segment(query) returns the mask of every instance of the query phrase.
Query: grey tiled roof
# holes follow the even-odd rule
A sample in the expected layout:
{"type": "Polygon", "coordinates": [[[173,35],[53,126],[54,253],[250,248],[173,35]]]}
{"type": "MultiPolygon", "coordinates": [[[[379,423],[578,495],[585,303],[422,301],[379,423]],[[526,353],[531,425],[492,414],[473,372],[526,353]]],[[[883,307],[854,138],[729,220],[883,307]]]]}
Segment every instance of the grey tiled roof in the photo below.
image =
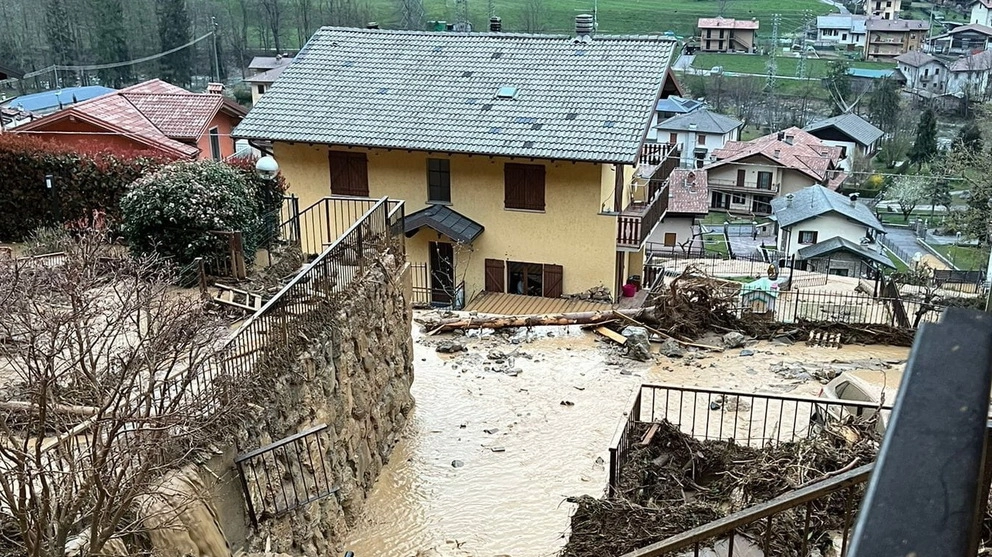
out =
{"type": "Polygon", "coordinates": [[[234,132],[236,137],[341,145],[604,162],[635,163],[667,71],[675,41],[661,36],[625,37],[596,36],[587,43],[563,36],[400,31],[326,27],[319,30],[234,132]],[[515,98],[496,98],[500,87],[516,87],[515,98]]]}
{"type": "Polygon", "coordinates": [[[837,193],[819,185],[814,185],[802,189],[792,195],[791,201],[787,196],[776,197],[771,202],[773,214],[781,227],[786,228],[803,221],[828,213],[832,212],[884,233],[884,229],[870,208],[860,201],[852,204],[848,197],[837,193]]]}
{"type": "Polygon", "coordinates": [[[674,116],[656,125],[659,130],[675,130],[684,131],[692,129],[691,125],[696,124],[695,131],[716,134],[723,134],[742,126],[742,122],[734,118],[710,111],[704,108],[686,114],[674,116]]]}
{"type": "Polygon", "coordinates": [[[827,256],[838,251],[845,251],[853,254],[863,259],[867,259],[873,261],[890,268],[896,268],[889,257],[885,255],[866,248],[840,236],[836,236],[829,239],[801,249],[797,251],[797,258],[801,260],[805,260],[827,256]]]}
{"type": "Polygon", "coordinates": [[[443,205],[433,205],[409,215],[404,219],[405,233],[411,233],[422,227],[426,226],[459,242],[469,244],[484,231],[484,226],[443,205]]]}
{"type": "Polygon", "coordinates": [[[870,145],[883,136],[884,132],[859,116],[851,113],[847,113],[815,122],[803,129],[817,136],[815,132],[830,127],[834,127],[849,137],[862,145],[866,146],[870,145]]]}

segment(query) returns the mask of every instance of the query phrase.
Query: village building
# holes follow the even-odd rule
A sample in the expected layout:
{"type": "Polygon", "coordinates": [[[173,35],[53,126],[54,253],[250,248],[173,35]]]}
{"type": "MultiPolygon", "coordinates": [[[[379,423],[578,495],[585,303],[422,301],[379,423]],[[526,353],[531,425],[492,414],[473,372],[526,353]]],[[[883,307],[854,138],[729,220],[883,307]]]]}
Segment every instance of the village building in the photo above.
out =
{"type": "Polygon", "coordinates": [[[992,51],[982,51],[975,54],[960,56],[949,61],[921,52],[908,53],[896,58],[900,70],[907,78],[906,89],[922,96],[949,95],[972,98],[984,97],[988,96],[992,66],[992,51]]]}
{"type": "Polygon", "coordinates": [[[707,171],[702,169],[679,168],[673,170],[668,177],[665,185],[668,197],[668,208],[650,238],[651,243],[669,247],[684,246],[690,249],[696,236],[696,231],[699,220],[706,216],[709,210],[709,193],[707,187],[707,171]]]}
{"type": "Polygon", "coordinates": [[[859,276],[870,274],[867,270],[878,270],[882,267],[895,268],[890,259],[882,252],[876,236],[885,232],[883,227],[870,208],[858,200],[856,194],[846,197],[820,185],[813,185],[772,201],[773,219],[776,223],[778,247],[787,258],[795,257],[796,267],[800,269],[843,276],[859,276]]]}
{"type": "Polygon", "coordinates": [[[946,78],[948,72],[945,64],[935,56],[919,51],[913,51],[901,55],[895,58],[899,70],[906,78],[905,88],[918,93],[922,91],[931,94],[944,94],[946,78]]]}
{"type": "Polygon", "coordinates": [[[803,129],[819,139],[825,144],[841,148],[841,154],[840,167],[847,172],[852,172],[852,164],[855,157],[870,159],[875,156],[879,143],[885,133],[860,116],[849,113],[814,122],[803,129]]]}
{"type": "Polygon", "coordinates": [[[833,14],[817,17],[817,33],[815,45],[821,47],[840,47],[851,51],[863,48],[865,44],[867,16],[854,14],[833,14]]]}
{"type": "Polygon", "coordinates": [[[248,67],[248,69],[251,74],[243,80],[250,85],[252,96],[252,104],[257,103],[260,96],[264,94],[272,85],[289,65],[293,61],[293,57],[286,55],[278,55],[273,57],[267,57],[257,56],[253,58],[248,67]]]}
{"type": "Polygon", "coordinates": [[[902,0],[863,0],[863,10],[865,14],[882,19],[891,20],[898,20],[902,5],[902,0]]]}
{"type": "Polygon", "coordinates": [[[872,17],[866,21],[867,41],[865,52],[865,60],[889,61],[902,54],[912,51],[921,49],[930,27],[929,22],[918,20],[891,19],[877,18],[872,17]]]}
{"type": "Polygon", "coordinates": [[[444,304],[460,296],[468,300],[481,291],[555,297],[604,287],[615,296],[628,276],[641,273],[646,240],[663,216],[670,198],[666,190],[649,184],[663,161],[672,159],[668,145],[643,145],[658,100],[682,93],[667,64],[677,44],[669,38],[592,36],[590,23],[577,21],[577,37],[493,33],[466,34],[323,27],[281,75],[278,85],[264,95],[235,132],[236,137],[269,144],[290,187],[304,209],[329,195],[403,198],[407,207],[407,251],[410,262],[429,265],[433,302],[444,304]]]}
{"type": "Polygon", "coordinates": [[[946,33],[932,37],[929,41],[929,50],[931,54],[956,56],[961,55],[969,55],[976,52],[988,50],[992,36],[992,27],[975,23],[958,26],[946,33]]]}
{"type": "Polygon", "coordinates": [[[771,202],[773,198],[798,191],[813,184],[820,184],[834,190],[848,177],[841,166],[842,148],[828,145],[806,131],[794,127],[745,142],[734,141],[714,152],[715,161],[705,166],[711,209],[751,215],[769,215],[772,210],[771,202]]]}
{"type": "Polygon", "coordinates": [[[658,142],[671,144],[681,155],[681,167],[700,167],[711,160],[711,152],[723,148],[727,142],[739,140],[740,131],[744,123],[734,118],[703,108],[683,115],[675,116],[657,124],[654,130],[658,142]]]}
{"type": "Polygon", "coordinates": [[[223,96],[219,86],[206,93],[194,93],[155,79],[79,102],[61,110],[18,126],[13,131],[72,145],[82,150],[100,150],[108,148],[155,152],[169,157],[219,160],[233,154],[236,146],[230,134],[246,112],[241,106],[223,96]]]}
{"type": "Polygon", "coordinates": [[[986,27],[992,27],[992,0],[971,0],[969,3],[971,8],[970,23],[975,24],[979,24],[986,27]]]}
{"type": "Polygon", "coordinates": [[[717,17],[715,18],[700,18],[697,23],[700,50],[704,52],[743,52],[750,53],[755,52],[755,36],[760,24],[756,19],[746,20],[738,20],[730,18],[717,17]]]}

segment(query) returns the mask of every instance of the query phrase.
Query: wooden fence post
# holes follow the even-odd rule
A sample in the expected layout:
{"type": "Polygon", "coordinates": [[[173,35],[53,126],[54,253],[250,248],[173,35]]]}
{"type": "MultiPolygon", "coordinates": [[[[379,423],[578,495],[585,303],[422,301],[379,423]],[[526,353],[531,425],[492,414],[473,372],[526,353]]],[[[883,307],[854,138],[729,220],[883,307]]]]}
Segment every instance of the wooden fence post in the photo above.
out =
{"type": "Polygon", "coordinates": [[[231,272],[235,279],[245,279],[247,275],[244,255],[243,236],[241,231],[234,231],[229,237],[229,246],[231,265],[231,272]]]}

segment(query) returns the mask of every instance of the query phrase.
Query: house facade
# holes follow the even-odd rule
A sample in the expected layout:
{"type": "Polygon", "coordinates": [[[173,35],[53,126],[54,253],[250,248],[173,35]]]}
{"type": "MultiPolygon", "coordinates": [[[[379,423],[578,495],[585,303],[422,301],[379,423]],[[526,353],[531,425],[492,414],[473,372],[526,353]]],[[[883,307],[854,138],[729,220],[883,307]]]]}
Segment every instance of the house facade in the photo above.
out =
{"type": "Polygon", "coordinates": [[[870,160],[876,154],[879,143],[885,133],[863,118],[854,114],[848,113],[815,122],[804,128],[807,132],[821,140],[824,144],[841,148],[841,158],[838,165],[848,173],[852,171],[852,165],[855,157],[863,157],[870,160]]]}
{"type": "Polygon", "coordinates": [[[992,74],[992,51],[987,50],[974,54],[964,55],[948,61],[920,52],[908,53],[896,58],[896,60],[907,79],[906,88],[921,95],[941,95],[946,94],[972,98],[988,98],[990,81],[992,74]]]}
{"type": "Polygon", "coordinates": [[[920,51],[914,51],[906,53],[895,58],[899,70],[906,79],[906,88],[912,91],[924,91],[934,94],[944,94],[948,71],[946,66],[942,61],[931,55],[920,51]]]}
{"type": "Polygon", "coordinates": [[[864,0],[863,5],[863,10],[865,14],[882,19],[893,20],[898,19],[902,4],[902,0],[864,0]]]}
{"type": "Polygon", "coordinates": [[[755,51],[755,36],[760,24],[756,19],[748,20],[738,20],[730,18],[716,17],[718,18],[700,18],[697,23],[700,49],[705,52],[744,52],[751,53],[755,51]]]}
{"type": "Polygon", "coordinates": [[[293,61],[293,57],[281,54],[273,57],[266,57],[258,56],[253,58],[248,67],[250,74],[244,81],[248,83],[252,93],[252,104],[257,103],[260,96],[264,94],[272,85],[286,68],[293,61]]]}
{"type": "Polygon", "coordinates": [[[814,185],[773,200],[773,219],[776,223],[778,248],[789,258],[795,257],[797,268],[846,276],[860,276],[861,265],[894,267],[888,257],[881,253],[881,246],[877,240],[878,234],[884,234],[884,229],[870,208],[858,200],[856,195],[848,198],[820,185],[814,185]]]}
{"type": "Polygon", "coordinates": [[[930,28],[929,22],[918,20],[890,19],[871,17],[866,22],[867,42],[864,54],[866,60],[888,61],[908,52],[921,49],[930,28]]]}
{"type": "Polygon", "coordinates": [[[970,4],[971,6],[970,23],[975,24],[979,24],[988,27],[992,27],[992,0],[971,0],[970,4]]]}
{"type": "Polygon", "coordinates": [[[823,47],[839,47],[854,50],[863,48],[865,44],[867,16],[854,14],[834,14],[817,17],[817,30],[816,45],[823,47]]]}
{"type": "Polygon", "coordinates": [[[246,113],[242,107],[224,97],[218,87],[211,93],[193,93],[156,79],[82,101],[44,117],[24,123],[13,129],[13,133],[23,133],[71,145],[81,150],[100,150],[108,148],[152,152],[175,158],[223,159],[235,153],[235,143],[230,134],[246,113]]]}
{"type": "Polygon", "coordinates": [[[795,127],[746,142],[730,142],[724,148],[714,152],[715,161],[705,166],[711,209],[750,215],[769,215],[772,210],[771,202],[776,197],[795,192],[812,184],[821,184],[835,190],[847,177],[840,164],[841,148],[827,145],[812,135],[795,127]]]}
{"type": "Polygon", "coordinates": [[[954,56],[961,55],[969,55],[975,52],[988,50],[992,37],[992,27],[974,23],[956,27],[947,33],[932,37],[929,41],[929,52],[933,54],[954,56]]]}
{"type": "Polygon", "coordinates": [[[304,208],[329,195],[388,197],[406,200],[408,259],[428,266],[436,303],[451,302],[447,287],[463,283],[465,300],[485,291],[556,297],[604,286],[616,294],[627,275],[642,272],[644,244],[666,209],[668,195],[649,180],[668,156],[667,146],[652,146],[644,158],[643,140],[658,99],[681,93],[667,65],[676,43],[666,38],[573,37],[501,34],[464,34],[327,27],[318,31],[280,78],[280,84],[262,97],[236,131],[236,137],[269,142],[291,189],[304,208]]]}
{"type": "Polygon", "coordinates": [[[679,168],[673,170],[666,179],[666,187],[668,198],[668,208],[661,221],[656,227],[649,240],[656,247],[672,248],[683,247],[687,250],[701,247],[695,245],[698,222],[709,212],[709,195],[707,185],[707,171],[702,169],[679,168]]]}
{"type": "Polygon", "coordinates": [[[657,143],[666,143],[674,147],[681,155],[680,165],[684,168],[701,167],[712,159],[711,153],[722,148],[729,142],[738,140],[743,123],[736,119],[703,108],[683,115],[673,117],[658,123],[649,135],[655,135],[657,143]]]}

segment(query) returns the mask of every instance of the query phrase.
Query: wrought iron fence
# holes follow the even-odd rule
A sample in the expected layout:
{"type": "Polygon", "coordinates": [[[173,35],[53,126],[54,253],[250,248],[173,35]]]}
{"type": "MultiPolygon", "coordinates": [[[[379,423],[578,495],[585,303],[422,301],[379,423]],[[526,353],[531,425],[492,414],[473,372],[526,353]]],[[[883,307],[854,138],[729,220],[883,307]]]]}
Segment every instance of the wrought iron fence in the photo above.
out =
{"type": "Polygon", "coordinates": [[[431,305],[431,283],[429,275],[428,263],[411,263],[410,268],[412,287],[412,293],[413,297],[411,303],[416,307],[427,307],[431,305]]]}
{"type": "MultiPolygon", "coordinates": [[[[313,256],[322,252],[337,238],[347,231],[348,226],[363,217],[378,201],[377,199],[345,196],[326,196],[303,210],[299,211],[281,224],[281,235],[285,238],[295,238],[302,252],[307,255],[313,256]]],[[[396,202],[390,201],[391,206],[396,202]]]]}
{"type": "Polygon", "coordinates": [[[327,428],[327,424],[321,424],[260,448],[236,457],[235,464],[239,473],[249,516],[254,526],[266,518],[278,516],[335,493],[340,489],[334,486],[321,435],[327,428]]]}

